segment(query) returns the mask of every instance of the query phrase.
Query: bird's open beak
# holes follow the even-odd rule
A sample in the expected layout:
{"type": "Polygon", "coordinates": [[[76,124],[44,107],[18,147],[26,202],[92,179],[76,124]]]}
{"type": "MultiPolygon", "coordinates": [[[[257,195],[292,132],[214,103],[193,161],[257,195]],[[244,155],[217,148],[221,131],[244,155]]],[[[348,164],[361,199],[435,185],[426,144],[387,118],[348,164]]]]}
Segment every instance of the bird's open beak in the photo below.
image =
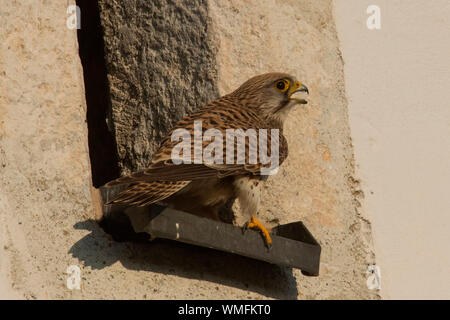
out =
{"type": "Polygon", "coordinates": [[[307,102],[306,100],[294,97],[292,97],[295,93],[300,92],[306,92],[309,96],[309,91],[307,87],[300,82],[298,81],[296,81],[292,86],[289,91],[289,99],[294,100],[301,104],[307,104],[307,102]]]}

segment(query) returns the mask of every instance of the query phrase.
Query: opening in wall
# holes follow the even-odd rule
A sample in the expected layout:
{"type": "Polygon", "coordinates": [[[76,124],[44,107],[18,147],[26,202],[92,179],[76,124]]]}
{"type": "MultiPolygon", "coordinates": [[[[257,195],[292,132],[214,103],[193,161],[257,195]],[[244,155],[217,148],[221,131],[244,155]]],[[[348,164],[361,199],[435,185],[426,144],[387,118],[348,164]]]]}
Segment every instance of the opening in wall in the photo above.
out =
{"type": "Polygon", "coordinates": [[[108,127],[106,121],[110,108],[111,102],[104,55],[104,46],[103,33],[100,21],[100,12],[97,0],[77,0],[76,3],[79,6],[81,14],[81,27],[77,32],[79,47],[79,53],[83,69],[87,110],[88,140],[92,174],[92,182],[94,187],[98,187],[120,176],[120,170],[118,164],[118,157],[115,137],[108,127]]]}

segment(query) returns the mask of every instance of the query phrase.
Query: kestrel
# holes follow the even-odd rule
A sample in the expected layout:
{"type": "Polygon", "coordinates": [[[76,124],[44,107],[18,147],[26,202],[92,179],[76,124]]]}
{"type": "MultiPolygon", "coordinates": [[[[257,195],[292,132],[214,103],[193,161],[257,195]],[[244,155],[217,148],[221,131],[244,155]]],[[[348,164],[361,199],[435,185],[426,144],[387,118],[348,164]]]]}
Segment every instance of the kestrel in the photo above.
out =
{"type": "Polygon", "coordinates": [[[259,229],[264,237],[266,245],[270,247],[272,241],[268,231],[256,218],[261,197],[261,186],[267,178],[266,170],[271,164],[259,157],[251,159],[251,151],[262,147],[261,143],[266,144],[267,154],[277,154],[277,164],[281,165],[288,155],[287,141],[283,135],[283,124],[289,112],[295,105],[308,103],[303,99],[295,98],[293,93],[302,92],[309,93],[307,87],[290,75],[282,73],[267,73],[249,79],[233,92],[212,102],[178,122],[165,138],[153,158],[149,168],[117,179],[107,183],[106,187],[118,185],[126,185],[125,189],[107,204],[125,204],[135,206],[145,206],[161,201],[178,210],[218,220],[219,209],[232,199],[238,198],[242,212],[252,218],[244,227],[259,229]],[[215,149],[211,154],[217,162],[203,159],[180,164],[180,159],[174,159],[173,152],[180,139],[174,139],[175,134],[184,128],[189,136],[190,154],[183,152],[178,155],[193,159],[214,142],[219,142],[217,135],[209,139],[203,139],[200,144],[195,142],[195,128],[201,123],[200,134],[212,132],[227,138],[227,129],[241,129],[240,134],[253,131],[259,133],[261,128],[267,130],[266,136],[260,135],[257,143],[248,137],[244,137],[245,147],[239,148],[239,137],[233,138],[233,149],[231,153],[232,163],[226,158],[228,145],[223,143],[223,149],[215,149]],[[278,140],[276,145],[271,143],[278,140]]]}

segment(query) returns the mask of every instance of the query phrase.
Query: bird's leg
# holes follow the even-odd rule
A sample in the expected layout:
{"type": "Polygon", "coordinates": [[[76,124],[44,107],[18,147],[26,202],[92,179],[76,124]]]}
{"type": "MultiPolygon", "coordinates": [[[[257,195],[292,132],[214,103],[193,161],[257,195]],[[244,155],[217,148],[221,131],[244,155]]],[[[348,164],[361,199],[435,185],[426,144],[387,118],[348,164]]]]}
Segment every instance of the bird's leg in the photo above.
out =
{"type": "Polygon", "coordinates": [[[265,226],[254,216],[252,214],[251,220],[245,224],[244,229],[244,231],[248,229],[256,229],[260,231],[264,239],[265,245],[269,248],[271,248],[272,242],[269,232],[265,226]]]}

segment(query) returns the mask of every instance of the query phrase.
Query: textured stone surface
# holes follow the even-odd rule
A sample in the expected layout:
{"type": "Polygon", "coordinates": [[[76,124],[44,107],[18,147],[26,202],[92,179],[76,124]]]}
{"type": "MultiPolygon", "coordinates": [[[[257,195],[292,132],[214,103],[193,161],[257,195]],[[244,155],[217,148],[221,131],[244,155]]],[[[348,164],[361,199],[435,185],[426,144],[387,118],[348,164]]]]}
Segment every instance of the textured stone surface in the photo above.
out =
{"type": "Polygon", "coordinates": [[[215,54],[209,36],[207,2],[200,0],[182,2],[159,0],[155,1],[137,0],[128,1],[112,0],[100,0],[101,19],[104,30],[105,50],[111,95],[111,129],[115,134],[119,158],[119,164],[124,174],[148,167],[151,156],[170,127],[188,113],[197,109],[207,102],[217,98],[215,54]]]}
{"type": "Polygon", "coordinates": [[[91,196],[91,183],[85,118],[86,108],[84,100],[82,71],[77,52],[76,30],[70,30],[66,27],[67,3],[59,1],[46,1],[45,6],[42,2],[30,1],[1,1],[0,16],[2,20],[0,54],[0,230],[0,271],[15,292],[11,295],[28,298],[68,298],[73,294],[65,288],[66,267],[79,261],[67,253],[74,243],[87,232],[73,229],[75,222],[95,217],[91,196]]]}
{"type": "Polygon", "coordinates": [[[252,75],[275,70],[293,72],[310,87],[310,104],[294,111],[286,126],[286,132],[290,145],[290,157],[279,174],[270,179],[272,189],[263,205],[261,216],[265,222],[272,224],[303,220],[323,246],[321,274],[318,278],[303,277],[300,272],[228,254],[190,246],[165,243],[117,243],[96,224],[88,155],[82,71],[77,53],[76,32],[65,27],[67,3],[54,0],[43,3],[33,1],[1,3],[0,14],[4,22],[1,32],[0,81],[0,213],[2,232],[0,251],[1,270],[18,294],[27,298],[179,298],[195,299],[210,298],[244,299],[269,298],[299,299],[318,298],[375,298],[365,287],[365,265],[374,262],[370,241],[370,227],[358,211],[359,186],[353,179],[353,160],[342,74],[342,65],[334,26],[330,1],[243,1],[175,2],[120,1],[101,1],[112,109],[109,125],[117,140],[120,168],[125,173],[145,166],[160,139],[173,122],[205,102],[231,90],[252,75]],[[66,286],[66,268],[73,264],[81,268],[81,290],[69,291],[66,286]]]}

